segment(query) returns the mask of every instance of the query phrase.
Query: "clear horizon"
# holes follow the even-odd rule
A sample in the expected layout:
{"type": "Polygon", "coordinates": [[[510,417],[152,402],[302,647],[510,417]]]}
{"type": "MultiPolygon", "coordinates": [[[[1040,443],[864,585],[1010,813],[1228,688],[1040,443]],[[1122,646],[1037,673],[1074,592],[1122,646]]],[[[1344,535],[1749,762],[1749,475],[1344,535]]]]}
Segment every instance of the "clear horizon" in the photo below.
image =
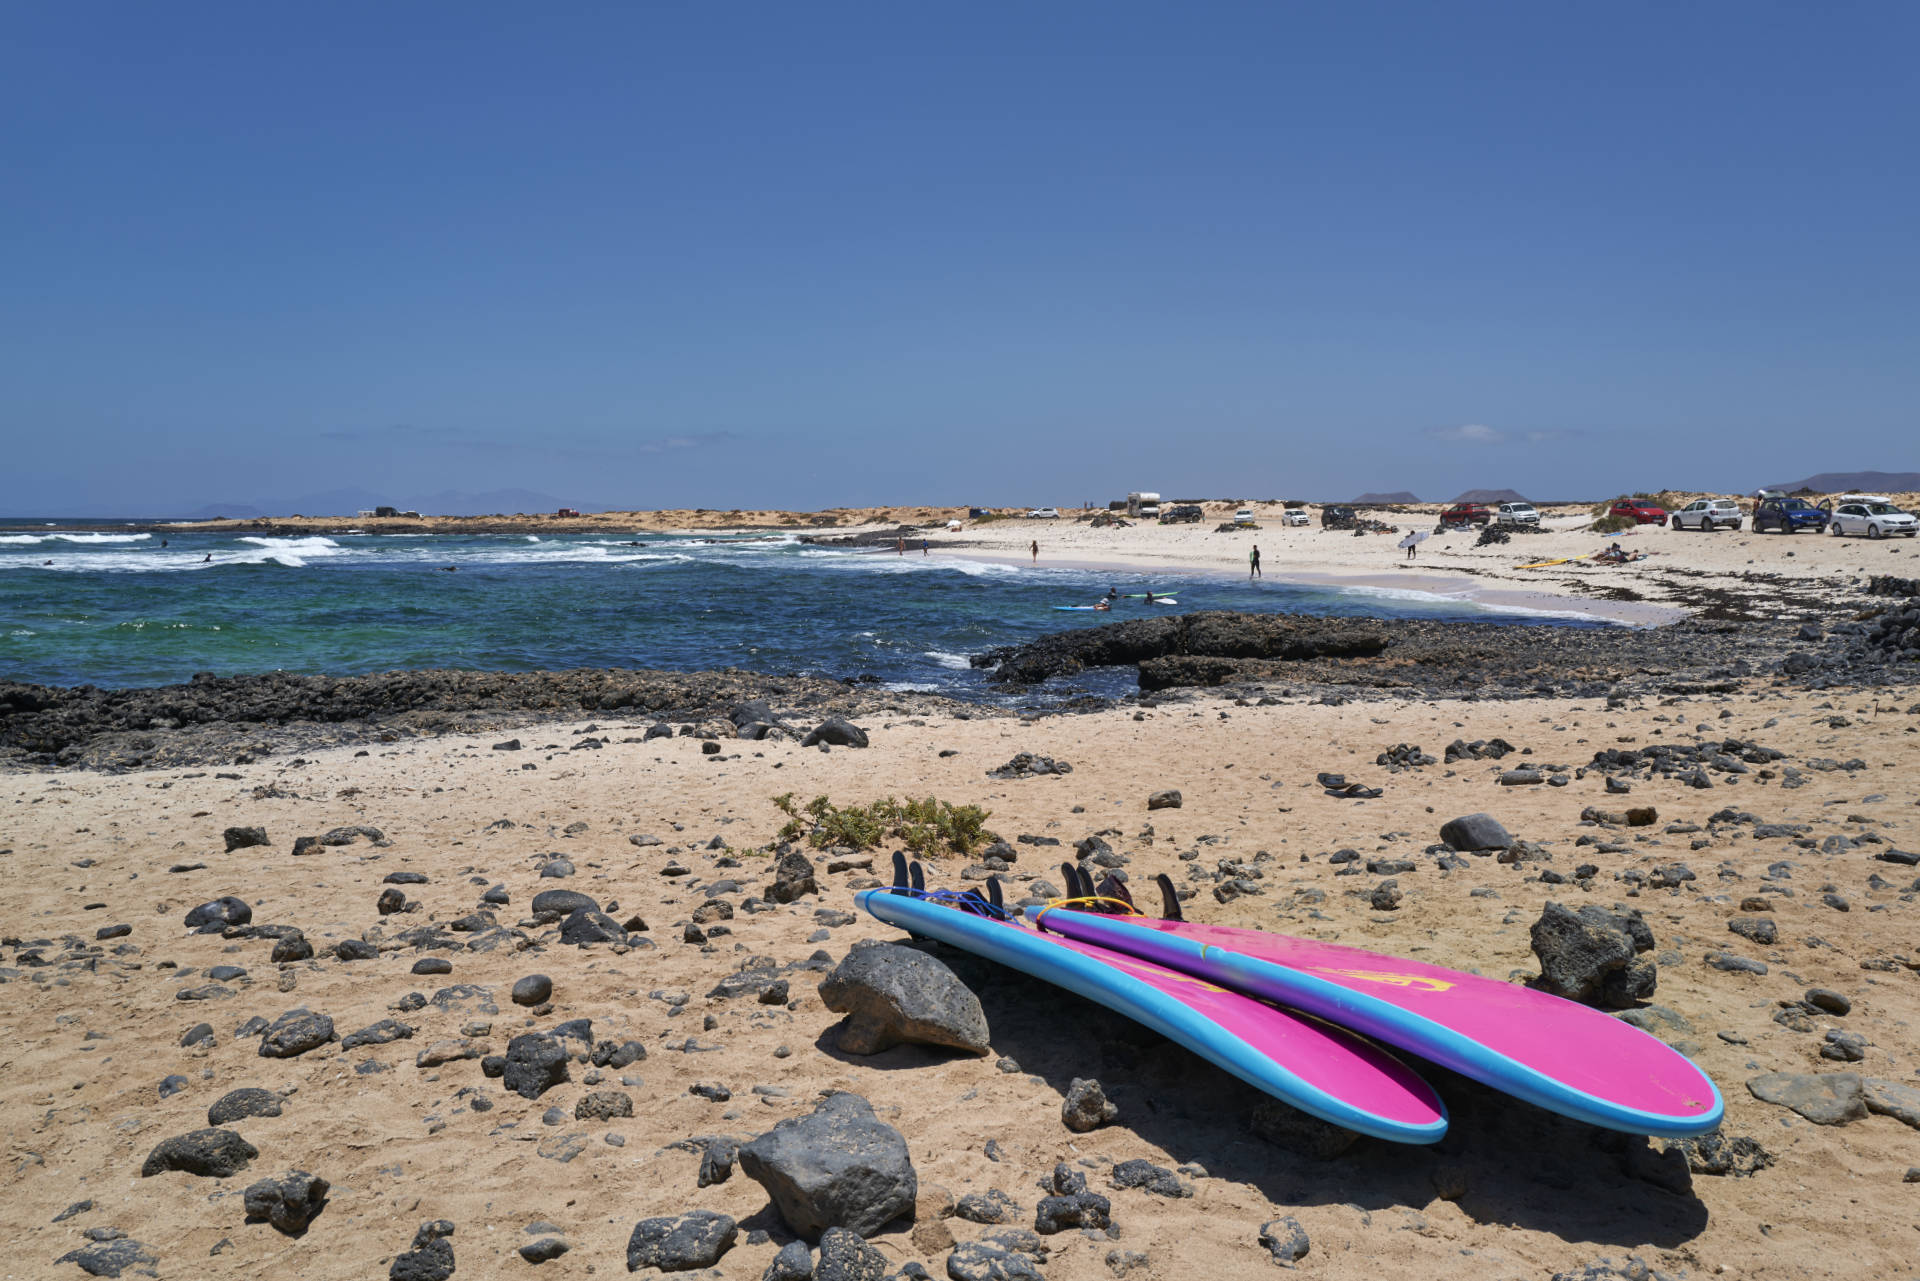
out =
{"type": "Polygon", "coordinates": [[[1431,501],[1479,487],[1553,498],[1675,488],[1736,492],[1821,472],[1916,469],[1920,264],[1911,233],[1920,88],[1909,66],[1920,10],[1887,2],[1819,12],[1781,4],[1548,8],[1512,3],[1194,10],[1135,3],[876,11],[841,5],[540,13],[513,6],[165,9],[112,3],[21,9],[0,52],[0,151],[12,179],[0,222],[0,426],[9,442],[0,509],[124,517],[355,491],[396,497],[529,490],[581,508],[767,508],[1101,502],[1132,490],[1309,499],[1409,490],[1431,501]]]}

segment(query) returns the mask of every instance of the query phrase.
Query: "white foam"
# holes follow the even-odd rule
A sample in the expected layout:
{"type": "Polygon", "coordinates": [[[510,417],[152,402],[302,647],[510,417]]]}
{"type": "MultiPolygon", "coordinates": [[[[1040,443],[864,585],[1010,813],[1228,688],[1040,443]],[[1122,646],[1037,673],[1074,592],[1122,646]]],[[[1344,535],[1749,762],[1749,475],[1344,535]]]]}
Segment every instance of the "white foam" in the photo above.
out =
{"type": "Polygon", "coordinates": [[[139,542],[152,538],[149,533],[127,534],[56,533],[44,535],[0,535],[0,544],[27,545],[55,542],[64,542],[76,544],[110,544],[139,542]]]}
{"type": "Polygon", "coordinates": [[[1564,619],[1598,623],[1612,621],[1588,611],[1568,610],[1495,603],[1475,599],[1470,590],[1450,593],[1359,584],[1329,586],[1332,591],[1344,594],[1417,603],[1441,604],[1465,608],[1472,612],[1527,616],[1545,619],[1564,619]]]}
{"type": "Polygon", "coordinates": [[[936,650],[924,652],[924,656],[932,660],[938,665],[945,668],[956,670],[971,670],[971,664],[969,658],[965,655],[936,650]]]}

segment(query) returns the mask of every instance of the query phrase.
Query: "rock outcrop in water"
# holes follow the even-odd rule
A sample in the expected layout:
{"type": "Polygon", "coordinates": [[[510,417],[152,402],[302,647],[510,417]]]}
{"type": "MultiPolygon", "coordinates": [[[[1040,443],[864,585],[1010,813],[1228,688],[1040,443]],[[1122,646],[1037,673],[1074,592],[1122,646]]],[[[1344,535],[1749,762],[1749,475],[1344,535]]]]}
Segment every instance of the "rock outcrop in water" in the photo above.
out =
{"type": "MultiPolygon", "coordinates": [[[[971,659],[975,667],[993,667],[994,681],[1029,684],[1091,668],[1141,664],[1143,687],[1149,688],[1145,665],[1164,659],[1286,660],[1377,655],[1390,643],[1387,628],[1376,620],[1203,611],[1189,615],[1151,618],[1044,636],[1028,644],[992,650],[971,659]]],[[[1167,684],[1210,684],[1216,681],[1184,678],[1192,674],[1169,668],[1167,684]]]]}

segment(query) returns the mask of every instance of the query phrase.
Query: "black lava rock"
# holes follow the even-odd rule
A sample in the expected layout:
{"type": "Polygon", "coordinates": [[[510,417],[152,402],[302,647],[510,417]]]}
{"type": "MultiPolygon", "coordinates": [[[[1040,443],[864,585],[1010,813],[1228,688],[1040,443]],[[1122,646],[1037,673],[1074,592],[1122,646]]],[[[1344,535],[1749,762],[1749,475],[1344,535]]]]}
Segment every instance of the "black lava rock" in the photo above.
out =
{"type": "Polygon", "coordinates": [[[764,1186],[785,1221],[798,1235],[815,1240],[827,1227],[842,1226],[867,1238],[913,1207],[919,1185],[904,1138],[894,1128],[878,1120],[864,1097],[840,1092],[821,1102],[809,1116],[786,1119],[739,1150],[743,1172],[764,1186]]]}
{"type": "Polygon", "coordinates": [[[312,1219],[324,1208],[330,1185],[327,1180],[303,1171],[291,1170],[276,1178],[258,1181],[244,1190],[244,1208],[249,1221],[266,1221],[282,1233],[297,1236],[305,1232],[312,1219]]]}
{"type": "Polygon", "coordinates": [[[142,1166],[142,1178],[172,1171],[180,1171],[202,1177],[225,1178],[243,1170],[259,1151],[234,1131],[218,1128],[205,1128],[164,1140],[151,1151],[142,1166]]]}
{"type": "Polygon", "coordinates": [[[211,1105],[207,1114],[209,1126],[220,1126],[249,1117],[275,1117],[282,1114],[282,1096],[273,1091],[255,1087],[232,1090],[211,1105]]]}
{"type": "Polygon", "coordinates": [[[713,1266],[735,1243],[738,1233],[736,1221],[727,1215],[701,1210],[674,1217],[651,1218],[637,1222],[627,1245],[626,1262],[629,1273],[652,1267],[664,1272],[689,1271],[713,1266]]]}
{"type": "Polygon", "coordinates": [[[985,1054],[990,1034],[978,997],[940,960],[919,950],[886,943],[861,942],[821,983],[818,990],[828,1010],[849,1015],[838,1031],[838,1047],[851,1054],[874,1054],[901,1043],[921,1043],[985,1054]]]}
{"type": "Polygon", "coordinates": [[[310,1051],[335,1039],[334,1024],[329,1016],[314,1013],[302,1007],[284,1013],[270,1025],[262,1039],[258,1052],[261,1057],[290,1058],[310,1051]]]}
{"type": "Polygon", "coordinates": [[[536,1033],[516,1036],[509,1042],[502,1079],[506,1088],[527,1099],[537,1099],[548,1089],[568,1080],[568,1052],[561,1042],[550,1036],[536,1033]]]}

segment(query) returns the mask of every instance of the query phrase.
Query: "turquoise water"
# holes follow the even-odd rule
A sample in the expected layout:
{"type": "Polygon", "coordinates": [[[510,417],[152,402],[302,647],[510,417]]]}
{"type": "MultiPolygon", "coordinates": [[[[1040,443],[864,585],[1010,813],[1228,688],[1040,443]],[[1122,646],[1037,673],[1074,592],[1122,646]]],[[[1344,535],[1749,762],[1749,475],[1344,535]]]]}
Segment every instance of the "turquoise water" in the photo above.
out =
{"type": "MultiPolygon", "coordinates": [[[[0,676],[33,683],[121,687],[175,683],[203,671],[229,675],[277,670],[339,674],[434,667],[529,671],[578,667],[742,668],[766,672],[875,677],[887,684],[970,697],[993,696],[967,655],[1044,633],[1146,615],[1141,602],[1122,602],[1109,614],[1057,613],[1054,605],[1089,603],[1109,589],[1177,591],[1181,610],[1208,609],[1516,622],[1542,620],[1435,595],[1197,575],[1118,573],[991,563],[958,549],[927,556],[811,547],[788,537],[726,540],[635,534],[640,546],[609,536],[344,535],[301,537],[187,534],[55,533],[17,526],[0,531],[0,676]]],[[[1076,685],[1112,694],[1130,686],[1130,673],[1091,674],[1076,685]]]]}

